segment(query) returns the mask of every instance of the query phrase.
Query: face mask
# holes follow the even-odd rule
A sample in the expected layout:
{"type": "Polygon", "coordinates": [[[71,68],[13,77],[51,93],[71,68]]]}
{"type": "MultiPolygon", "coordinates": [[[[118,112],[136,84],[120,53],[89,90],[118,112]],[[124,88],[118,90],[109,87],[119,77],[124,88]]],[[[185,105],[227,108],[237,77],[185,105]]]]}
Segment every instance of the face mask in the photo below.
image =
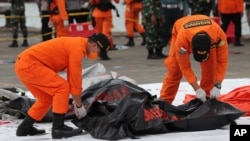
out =
{"type": "Polygon", "coordinates": [[[91,52],[87,54],[87,57],[91,60],[95,60],[99,58],[99,54],[96,52],[91,52]]]}

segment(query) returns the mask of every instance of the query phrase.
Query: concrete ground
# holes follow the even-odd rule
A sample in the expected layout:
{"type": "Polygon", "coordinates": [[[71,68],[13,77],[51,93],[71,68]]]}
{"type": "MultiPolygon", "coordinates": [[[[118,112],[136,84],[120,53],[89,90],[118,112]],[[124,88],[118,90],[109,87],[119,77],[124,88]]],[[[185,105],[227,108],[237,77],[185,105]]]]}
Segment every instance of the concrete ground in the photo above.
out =
{"type": "MultiPolygon", "coordinates": [[[[87,67],[94,64],[98,62],[102,63],[109,71],[113,71],[117,72],[121,75],[129,77],[135,80],[139,84],[153,83],[157,83],[162,82],[164,76],[166,72],[166,70],[163,64],[164,59],[156,60],[147,60],[147,52],[145,47],[140,45],[141,41],[141,37],[137,36],[135,39],[136,45],[135,47],[131,47],[127,49],[123,50],[112,50],[108,53],[112,60],[106,61],[99,60],[97,61],[90,61],[86,59],[83,62],[83,67],[87,67]]],[[[18,54],[27,48],[26,47],[10,48],[8,46],[11,42],[10,38],[11,36],[9,29],[0,29],[0,88],[9,87],[16,87],[20,88],[25,89],[25,88],[16,77],[13,68],[13,62],[18,54]]],[[[229,47],[229,63],[226,78],[250,78],[250,40],[244,38],[245,47],[235,47],[230,42],[229,47]]],[[[32,45],[40,42],[41,38],[37,29],[29,30],[29,44],[32,45]]],[[[127,42],[127,40],[124,33],[114,33],[114,40],[115,44],[121,45],[127,42]]],[[[197,77],[200,77],[200,71],[199,64],[193,61],[192,62],[193,70],[197,73],[197,77]]],[[[167,54],[168,53],[169,47],[165,48],[167,54]]],[[[23,40],[19,40],[19,44],[21,44],[23,40]]],[[[23,37],[20,34],[19,37],[23,37]]],[[[185,79],[182,80],[185,81],[185,79]]]]}

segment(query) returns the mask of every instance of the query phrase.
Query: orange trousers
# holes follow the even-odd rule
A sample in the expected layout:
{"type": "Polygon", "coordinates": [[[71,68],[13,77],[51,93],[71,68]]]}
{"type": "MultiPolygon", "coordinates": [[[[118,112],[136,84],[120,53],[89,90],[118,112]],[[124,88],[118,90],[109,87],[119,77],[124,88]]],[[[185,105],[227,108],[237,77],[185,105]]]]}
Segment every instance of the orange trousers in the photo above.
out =
{"type": "Polygon", "coordinates": [[[55,29],[56,35],[56,37],[67,37],[69,34],[69,27],[65,27],[63,23],[63,19],[62,21],[59,15],[52,15],[51,14],[50,19],[53,23],[55,29]]]}
{"type": "MultiPolygon", "coordinates": [[[[171,56],[167,56],[169,57],[164,60],[164,64],[167,69],[167,72],[164,78],[162,86],[160,93],[160,97],[163,101],[164,100],[169,103],[172,103],[176,95],[183,75],[178,63],[177,59],[175,55],[171,56]]],[[[214,49],[212,50],[210,50],[210,56],[208,60],[200,63],[201,73],[200,87],[205,91],[208,97],[210,96],[210,90],[214,87],[215,79],[215,71],[216,73],[215,64],[216,50],[214,49]]]]}
{"type": "Polygon", "coordinates": [[[62,78],[62,77],[52,70],[34,59],[27,57],[17,58],[15,65],[15,71],[17,76],[20,80],[32,94],[36,99],[35,103],[34,103],[28,111],[28,115],[37,121],[41,121],[42,119],[47,113],[50,109],[52,106],[52,112],[55,113],[64,114],[68,111],[69,103],[69,85],[66,80],[62,78]]]}
{"type": "Polygon", "coordinates": [[[126,32],[128,37],[134,37],[134,31],[136,28],[137,32],[142,33],[146,32],[145,31],[142,25],[140,24],[139,23],[139,16],[140,10],[135,10],[131,11],[125,11],[125,18],[126,18],[125,22],[126,32]]]}
{"type": "Polygon", "coordinates": [[[111,46],[112,49],[113,45],[112,32],[112,30],[111,32],[112,28],[112,17],[94,17],[95,23],[94,29],[95,33],[101,33],[105,34],[108,38],[110,42],[111,46]]]}

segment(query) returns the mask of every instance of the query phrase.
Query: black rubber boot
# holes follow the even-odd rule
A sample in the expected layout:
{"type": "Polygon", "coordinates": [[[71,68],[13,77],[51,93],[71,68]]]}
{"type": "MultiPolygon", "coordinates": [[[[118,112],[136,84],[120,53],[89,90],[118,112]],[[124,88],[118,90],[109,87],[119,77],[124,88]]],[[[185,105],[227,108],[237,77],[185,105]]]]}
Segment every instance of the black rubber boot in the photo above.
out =
{"type": "Polygon", "coordinates": [[[16,39],[14,40],[13,41],[9,46],[10,47],[18,47],[18,44],[16,39]]]}
{"type": "Polygon", "coordinates": [[[110,60],[111,58],[107,55],[107,51],[101,50],[100,53],[100,59],[103,60],[110,60]]]}
{"type": "Polygon", "coordinates": [[[241,47],[245,45],[239,40],[241,39],[236,39],[236,42],[234,44],[235,47],[241,47]]]}
{"type": "Polygon", "coordinates": [[[141,46],[147,45],[146,44],[146,34],[145,33],[141,33],[142,39],[142,41],[141,46]]]}
{"type": "Polygon", "coordinates": [[[156,49],[156,55],[160,56],[162,58],[166,58],[167,56],[162,53],[163,47],[159,47],[157,48],[156,49]]]}
{"type": "Polygon", "coordinates": [[[129,40],[128,41],[125,45],[124,43],[124,46],[134,46],[135,45],[134,40],[134,38],[132,37],[128,37],[129,40]]]}
{"type": "Polygon", "coordinates": [[[21,46],[24,47],[25,47],[29,46],[27,40],[28,39],[24,39],[24,40],[21,46]]]}
{"type": "Polygon", "coordinates": [[[71,127],[64,125],[64,114],[58,114],[54,113],[53,123],[52,132],[52,137],[53,139],[57,139],[66,138],[78,135],[82,133],[82,129],[78,128],[79,129],[74,129],[71,127]]]}
{"type": "Polygon", "coordinates": [[[33,126],[34,122],[35,124],[35,120],[28,116],[26,116],[22,123],[18,126],[16,133],[16,136],[24,136],[31,135],[29,136],[38,135],[45,134],[45,130],[41,130],[37,129],[34,127],[33,126]]]}
{"type": "Polygon", "coordinates": [[[153,48],[149,49],[148,50],[148,54],[147,59],[160,59],[163,58],[155,54],[153,48]]]}

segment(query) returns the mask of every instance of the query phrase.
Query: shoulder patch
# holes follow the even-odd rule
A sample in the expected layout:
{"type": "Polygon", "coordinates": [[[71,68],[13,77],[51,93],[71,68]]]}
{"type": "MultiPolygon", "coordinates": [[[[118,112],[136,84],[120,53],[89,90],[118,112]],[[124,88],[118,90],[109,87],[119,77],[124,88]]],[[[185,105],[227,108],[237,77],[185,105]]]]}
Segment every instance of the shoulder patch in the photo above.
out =
{"type": "Polygon", "coordinates": [[[223,46],[227,43],[225,42],[227,41],[219,39],[217,42],[212,44],[211,47],[212,48],[223,46]]]}
{"type": "Polygon", "coordinates": [[[185,48],[181,47],[179,51],[180,54],[185,54],[187,51],[185,48]]]}
{"type": "Polygon", "coordinates": [[[201,26],[210,25],[212,24],[212,21],[209,19],[204,19],[202,20],[197,20],[188,22],[183,25],[185,29],[190,28],[201,26]]]}
{"type": "Polygon", "coordinates": [[[219,46],[224,46],[226,43],[227,42],[223,40],[222,39],[218,45],[219,46]]]}

